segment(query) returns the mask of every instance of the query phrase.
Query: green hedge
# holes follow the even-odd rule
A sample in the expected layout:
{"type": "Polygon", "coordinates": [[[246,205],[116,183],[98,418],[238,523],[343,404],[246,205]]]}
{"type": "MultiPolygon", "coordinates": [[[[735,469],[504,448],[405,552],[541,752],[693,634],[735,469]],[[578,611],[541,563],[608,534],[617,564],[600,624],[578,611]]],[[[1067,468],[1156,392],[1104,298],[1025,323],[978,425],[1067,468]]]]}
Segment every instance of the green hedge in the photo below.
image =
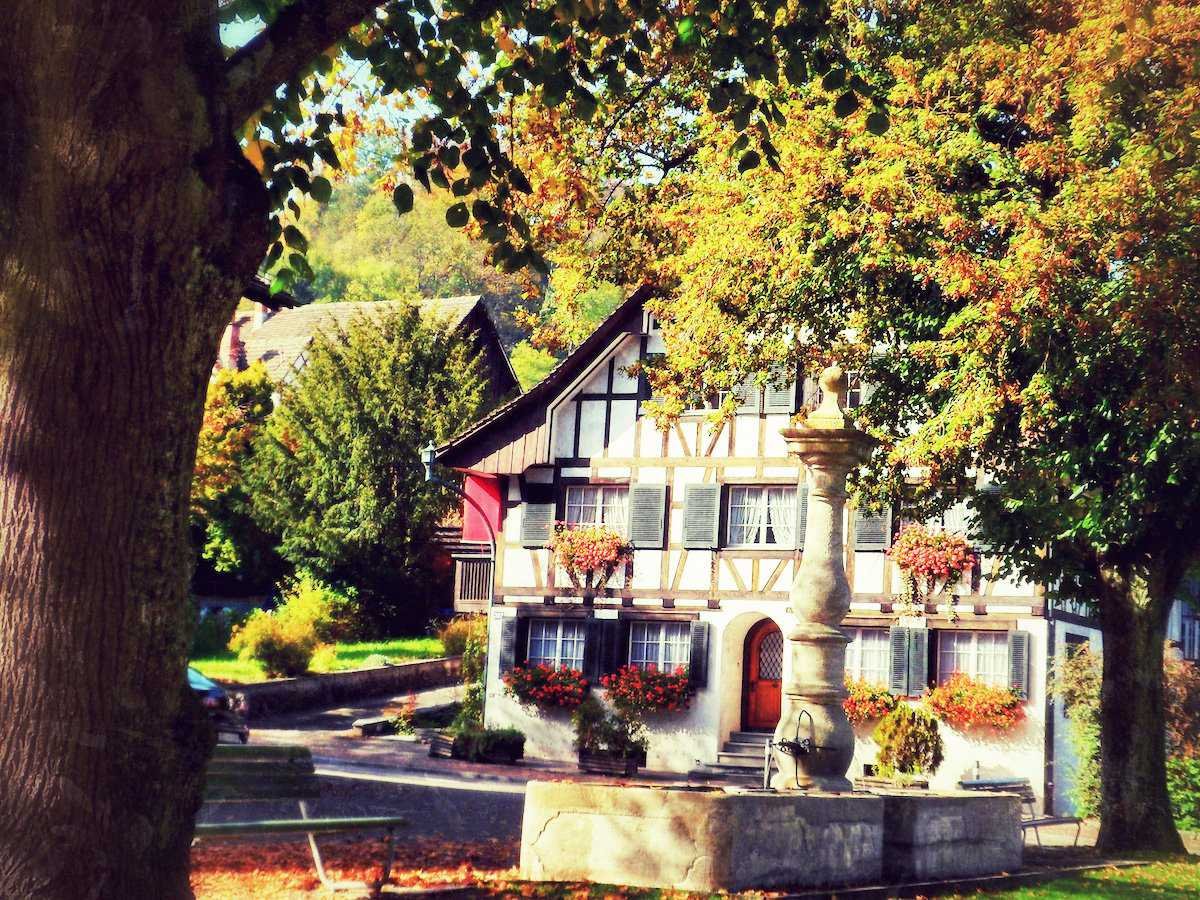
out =
{"type": "Polygon", "coordinates": [[[467,728],[460,731],[455,735],[451,752],[452,758],[478,762],[493,762],[510,763],[522,758],[524,753],[525,735],[515,728],[492,729],[482,728],[467,728]]]}
{"type": "Polygon", "coordinates": [[[1183,830],[1200,830],[1200,757],[1172,757],[1167,759],[1167,771],[1168,789],[1173,812],[1177,827],[1183,830]]]}

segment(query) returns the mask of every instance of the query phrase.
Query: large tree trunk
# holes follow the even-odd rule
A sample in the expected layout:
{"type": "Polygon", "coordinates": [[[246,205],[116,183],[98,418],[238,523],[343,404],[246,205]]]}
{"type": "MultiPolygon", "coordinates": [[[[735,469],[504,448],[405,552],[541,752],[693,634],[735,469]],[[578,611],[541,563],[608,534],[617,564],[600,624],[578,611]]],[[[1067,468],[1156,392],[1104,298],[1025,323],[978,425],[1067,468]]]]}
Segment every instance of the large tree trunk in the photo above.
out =
{"type": "Polygon", "coordinates": [[[1103,667],[1101,697],[1101,825],[1097,848],[1110,853],[1137,851],[1185,852],[1173,820],[1166,785],[1166,739],[1163,690],[1163,656],[1168,616],[1178,579],[1108,569],[1101,572],[1100,612],[1103,634],[1103,667]]]}
{"type": "Polygon", "coordinates": [[[0,897],[188,897],[187,856],[211,731],[184,685],[189,619],[186,526],[188,488],[204,392],[223,324],[264,251],[265,200],[260,180],[243,166],[208,81],[221,64],[211,0],[166,5],[138,0],[17,0],[0,36],[0,197],[0,711],[0,897]]]}

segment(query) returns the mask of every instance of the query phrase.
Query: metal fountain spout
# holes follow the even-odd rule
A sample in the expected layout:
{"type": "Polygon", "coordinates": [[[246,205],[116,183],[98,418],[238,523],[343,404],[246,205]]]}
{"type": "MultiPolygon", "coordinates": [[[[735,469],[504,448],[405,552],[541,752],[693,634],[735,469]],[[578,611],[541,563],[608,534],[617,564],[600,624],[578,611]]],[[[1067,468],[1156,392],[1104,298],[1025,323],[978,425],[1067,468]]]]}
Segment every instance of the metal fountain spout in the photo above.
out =
{"type": "Polygon", "coordinates": [[[781,716],[771,743],[777,771],[770,785],[777,790],[850,791],[852,786],[846,776],[854,751],[854,735],[841,704],[845,698],[844,673],[846,638],[839,626],[849,610],[851,593],[844,569],[843,520],[848,472],[867,461],[876,440],[855,428],[844,414],[848,383],[845,371],[836,365],[825,369],[818,380],[824,393],[821,403],[800,425],[782,430],[791,454],[803,461],[808,484],[808,505],[803,555],[790,591],[790,607],[785,635],[785,672],[781,716]],[[806,737],[802,738],[801,720],[807,719],[806,737]]]}

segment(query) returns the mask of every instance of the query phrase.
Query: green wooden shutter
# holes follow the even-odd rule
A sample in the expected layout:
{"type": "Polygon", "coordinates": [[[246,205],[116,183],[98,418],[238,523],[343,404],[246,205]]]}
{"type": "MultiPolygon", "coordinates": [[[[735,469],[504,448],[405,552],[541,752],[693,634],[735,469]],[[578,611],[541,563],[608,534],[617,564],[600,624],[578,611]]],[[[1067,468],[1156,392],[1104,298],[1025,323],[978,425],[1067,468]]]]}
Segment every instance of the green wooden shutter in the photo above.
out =
{"type": "Polygon", "coordinates": [[[754,378],[749,378],[734,389],[738,402],[736,413],[741,414],[757,414],[760,410],[762,392],[754,378]]]}
{"type": "Polygon", "coordinates": [[[808,490],[806,482],[797,489],[796,508],[795,543],[795,547],[800,550],[804,550],[808,500],[808,490]]]}
{"type": "Polygon", "coordinates": [[[628,529],[629,539],[635,548],[654,549],[663,549],[665,536],[666,502],[666,486],[654,484],[634,484],[629,487],[628,504],[629,514],[628,529]]]}
{"type": "Polygon", "coordinates": [[[763,412],[768,413],[785,413],[790,414],[795,412],[796,406],[795,402],[796,386],[795,381],[791,381],[780,387],[769,381],[765,388],[763,403],[763,412]]]}
{"type": "Polygon", "coordinates": [[[690,645],[688,674],[690,684],[694,687],[703,687],[707,685],[709,634],[709,623],[698,620],[692,620],[690,631],[690,645]]]}
{"type": "Polygon", "coordinates": [[[891,524],[891,516],[890,511],[882,515],[866,515],[855,509],[854,518],[854,549],[862,551],[877,551],[886,550],[890,544],[891,524]]]}
{"type": "Polygon", "coordinates": [[[553,530],[555,507],[553,503],[532,503],[528,502],[523,504],[520,540],[523,547],[531,548],[544,547],[548,545],[553,530]]]}
{"type": "Polygon", "coordinates": [[[714,549],[718,544],[718,533],[720,514],[720,486],[716,484],[687,484],[684,488],[684,502],[682,536],[683,547],[689,549],[714,549]]]}
{"type": "Polygon", "coordinates": [[[929,631],[924,628],[911,628],[908,634],[908,689],[910,696],[919,696],[928,686],[928,645],[929,631]]]}
{"type": "Polygon", "coordinates": [[[623,648],[628,646],[627,630],[622,627],[625,623],[615,619],[600,620],[602,641],[601,646],[601,674],[613,673],[625,663],[623,648]]]}
{"type": "Polygon", "coordinates": [[[514,617],[510,617],[502,619],[500,642],[499,666],[502,673],[511,670],[516,664],[516,658],[518,623],[518,619],[514,617]]]}
{"type": "Polygon", "coordinates": [[[910,629],[893,625],[889,632],[890,651],[889,658],[890,665],[889,692],[898,696],[907,696],[909,691],[908,634],[910,629]]]}
{"type": "Polygon", "coordinates": [[[604,653],[604,631],[605,621],[592,618],[585,621],[584,636],[585,641],[583,670],[585,677],[594,684],[603,673],[604,653]]]}
{"type": "Polygon", "coordinates": [[[1022,698],[1028,698],[1028,681],[1030,634],[1023,631],[1009,632],[1009,653],[1010,683],[1013,690],[1022,698]]]}

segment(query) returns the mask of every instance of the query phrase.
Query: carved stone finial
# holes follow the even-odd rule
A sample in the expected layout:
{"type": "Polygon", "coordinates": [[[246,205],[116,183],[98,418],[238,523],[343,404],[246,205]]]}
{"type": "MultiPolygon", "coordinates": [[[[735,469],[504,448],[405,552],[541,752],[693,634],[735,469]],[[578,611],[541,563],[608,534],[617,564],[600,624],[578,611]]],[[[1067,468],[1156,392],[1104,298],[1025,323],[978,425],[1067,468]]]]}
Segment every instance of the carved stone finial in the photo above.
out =
{"type": "Polygon", "coordinates": [[[848,377],[842,368],[835,364],[824,369],[818,379],[823,393],[821,404],[806,418],[810,427],[825,429],[846,428],[848,423],[844,414],[848,390],[848,377]]]}

